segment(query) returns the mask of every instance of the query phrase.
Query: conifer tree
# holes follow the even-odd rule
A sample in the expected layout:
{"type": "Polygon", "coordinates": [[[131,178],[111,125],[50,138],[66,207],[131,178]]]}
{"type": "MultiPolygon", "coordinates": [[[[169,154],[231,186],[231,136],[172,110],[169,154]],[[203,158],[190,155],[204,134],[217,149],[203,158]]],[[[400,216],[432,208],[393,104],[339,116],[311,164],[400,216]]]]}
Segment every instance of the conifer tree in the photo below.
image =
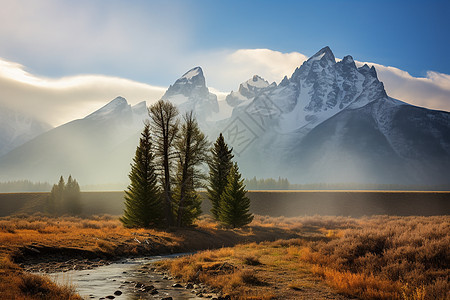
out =
{"type": "Polygon", "coordinates": [[[180,132],[175,144],[176,149],[178,153],[178,168],[175,192],[175,212],[177,220],[176,226],[184,226],[191,225],[194,221],[201,213],[201,198],[195,189],[200,186],[204,176],[198,168],[201,164],[205,162],[207,158],[208,142],[205,136],[199,128],[198,124],[193,115],[192,110],[184,115],[184,123],[182,124],[180,132]]]}
{"type": "Polygon", "coordinates": [[[219,220],[220,204],[221,196],[224,190],[228,183],[228,177],[230,170],[232,166],[232,159],[234,156],[232,153],[232,149],[229,149],[227,144],[225,142],[221,132],[213,146],[211,150],[211,158],[208,164],[210,169],[208,182],[207,193],[208,197],[211,202],[212,206],[211,212],[216,220],[219,220]]]}
{"type": "Polygon", "coordinates": [[[67,183],[64,188],[64,201],[65,203],[64,208],[65,212],[66,212],[72,215],[77,215],[81,214],[82,211],[81,200],[80,188],[78,182],[69,175],[67,183]]]}
{"type": "Polygon", "coordinates": [[[220,203],[219,219],[224,224],[233,228],[242,227],[250,223],[253,219],[253,215],[249,212],[250,206],[250,199],[246,195],[247,191],[245,189],[244,181],[241,177],[237,163],[234,163],[228,175],[228,183],[221,196],[220,203]]]}
{"type": "Polygon", "coordinates": [[[48,203],[48,211],[53,214],[59,214],[63,213],[63,206],[64,196],[65,182],[63,176],[60,176],[60,178],[58,184],[54,184],[52,188],[48,203]]]}
{"type": "Polygon", "coordinates": [[[155,144],[155,156],[158,166],[160,166],[159,172],[163,193],[163,199],[164,215],[166,226],[174,226],[173,205],[173,193],[172,189],[173,177],[173,162],[176,155],[174,148],[174,144],[178,131],[178,122],[177,118],[178,112],[177,108],[169,102],[161,99],[149,108],[149,114],[151,121],[155,144]]]}
{"type": "Polygon", "coordinates": [[[125,206],[124,215],[119,219],[126,227],[150,227],[159,225],[162,220],[162,211],[161,194],[157,184],[157,176],[155,172],[154,159],[149,125],[147,122],[141,135],[140,141],[135,153],[129,176],[131,182],[128,188],[125,192],[125,206]]]}

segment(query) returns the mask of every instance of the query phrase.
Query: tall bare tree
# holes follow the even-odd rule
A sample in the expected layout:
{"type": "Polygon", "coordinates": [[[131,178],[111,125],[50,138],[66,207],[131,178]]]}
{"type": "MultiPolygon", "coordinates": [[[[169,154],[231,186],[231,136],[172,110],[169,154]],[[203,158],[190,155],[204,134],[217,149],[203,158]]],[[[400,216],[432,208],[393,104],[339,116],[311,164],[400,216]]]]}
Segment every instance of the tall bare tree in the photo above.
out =
{"type": "Polygon", "coordinates": [[[174,143],[177,135],[179,124],[177,117],[178,115],[178,110],[174,105],[162,99],[149,107],[149,114],[154,135],[155,151],[155,155],[157,163],[160,167],[160,175],[164,201],[164,214],[167,227],[168,226],[174,226],[173,209],[173,197],[171,187],[173,179],[172,173],[173,169],[173,158],[177,156],[174,147],[174,143]]]}
{"type": "Polygon", "coordinates": [[[201,199],[195,189],[200,186],[205,177],[198,168],[202,163],[206,162],[208,154],[208,142],[205,136],[201,131],[195,118],[191,110],[183,116],[184,121],[181,127],[180,132],[175,144],[179,157],[178,162],[177,185],[177,210],[176,214],[177,218],[176,226],[184,226],[189,225],[198,217],[201,212],[200,207],[201,199]]]}

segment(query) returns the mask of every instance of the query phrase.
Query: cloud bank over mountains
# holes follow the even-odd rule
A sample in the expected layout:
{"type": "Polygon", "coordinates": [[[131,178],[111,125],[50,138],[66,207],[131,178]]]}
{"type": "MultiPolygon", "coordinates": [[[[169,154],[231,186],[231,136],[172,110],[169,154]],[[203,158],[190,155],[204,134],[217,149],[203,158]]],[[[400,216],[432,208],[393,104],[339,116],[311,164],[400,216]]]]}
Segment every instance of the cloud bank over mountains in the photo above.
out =
{"type": "Polygon", "coordinates": [[[120,95],[126,97],[133,104],[146,100],[159,99],[164,93],[166,88],[154,86],[121,78],[98,75],[81,75],[52,79],[42,77],[31,74],[25,70],[24,66],[0,59],[0,106],[4,106],[24,113],[55,126],[60,125],[75,119],[82,118],[101,107],[112,99],[120,95]]]}
{"type": "MultiPolygon", "coordinates": [[[[80,75],[57,78],[47,78],[30,73],[23,65],[0,58],[0,105],[19,110],[56,126],[84,116],[104,105],[113,98],[120,95],[126,98],[132,105],[145,100],[149,104],[161,98],[167,87],[154,86],[149,83],[142,83],[122,78],[100,75],[80,75]]],[[[219,101],[232,90],[236,90],[240,83],[257,74],[269,81],[279,83],[284,76],[288,76],[309,57],[298,52],[284,53],[268,49],[240,49],[205,53],[185,59],[193,65],[199,65],[203,67],[208,85],[213,93],[217,93],[219,101]]],[[[408,73],[397,68],[368,62],[355,62],[359,67],[365,63],[376,68],[380,81],[382,81],[389,96],[411,104],[432,109],[450,111],[450,75],[429,71],[425,78],[413,77],[408,73]]],[[[149,72],[162,72],[163,70],[149,70],[149,72]]],[[[180,74],[186,70],[180,66],[180,74]]]]}

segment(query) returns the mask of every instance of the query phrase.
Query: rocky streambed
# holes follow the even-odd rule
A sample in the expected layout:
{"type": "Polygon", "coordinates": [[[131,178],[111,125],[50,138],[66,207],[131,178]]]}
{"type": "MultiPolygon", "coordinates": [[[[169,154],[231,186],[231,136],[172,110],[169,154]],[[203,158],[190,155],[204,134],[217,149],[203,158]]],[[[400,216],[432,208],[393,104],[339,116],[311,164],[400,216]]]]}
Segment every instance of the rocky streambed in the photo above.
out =
{"type": "Polygon", "coordinates": [[[63,262],[43,263],[39,263],[27,266],[23,266],[27,271],[43,273],[54,281],[60,284],[73,286],[80,295],[85,299],[167,299],[165,300],[174,299],[229,299],[229,296],[223,295],[212,289],[202,284],[186,283],[181,283],[170,277],[170,275],[165,273],[159,272],[153,267],[153,262],[163,259],[172,258],[180,255],[166,255],[164,256],[155,256],[143,258],[129,258],[118,261],[75,259],[63,262]]]}

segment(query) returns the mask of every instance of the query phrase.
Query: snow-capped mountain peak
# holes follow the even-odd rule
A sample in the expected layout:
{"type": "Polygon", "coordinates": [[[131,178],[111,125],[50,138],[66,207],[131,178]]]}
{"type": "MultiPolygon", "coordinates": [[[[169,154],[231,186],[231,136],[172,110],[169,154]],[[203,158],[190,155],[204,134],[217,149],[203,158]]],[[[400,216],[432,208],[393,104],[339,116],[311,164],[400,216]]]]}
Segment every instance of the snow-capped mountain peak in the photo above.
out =
{"type": "MultiPolygon", "coordinates": [[[[254,98],[271,85],[268,81],[257,75],[254,75],[253,77],[246,81],[240,84],[238,91],[234,92],[233,90],[228,96],[227,94],[226,100],[229,105],[234,107],[247,101],[252,101],[254,98]]],[[[276,86],[275,82],[273,85],[276,86]]]]}
{"type": "Polygon", "coordinates": [[[358,68],[358,71],[365,76],[369,75],[370,76],[376,79],[378,79],[376,70],[374,66],[370,67],[366,64],[365,63],[362,67],[358,68]]]}
{"type": "Polygon", "coordinates": [[[120,123],[122,122],[124,126],[137,128],[141,128],[144,120],[148,118],[148,114],[146,102],[143,101],[133,106],[130,105],[125,98],[119,96],[114,99],[96,111],[89,115],[83,119],[94,121],[112,121],[120,123]]]}
{"type": "Polygon", "coordinates": [[[348,55],[344,57],[342,61],[345,64],[354,64],[354,61],[352,56],[348,55]]]}
{"type": "Polygon", "coordinates": [[[335,63],[335,57],[333,53],[329,47],[327,46],[320,50],[306,61],[310,63],[311,63],[315,61],[324,61],[332,63],[335,63]]]}
{"type": "Polygon", "coordinates": [[[241,85],[246,87],[247,89],[250,85],[251,87],[260,88],[264,88],[270,85],[269,84],[269,83],[261,77],[257,75],[254,75],[251,79],[247,80],[245,83],[241,84],[241,85]]]}
{"type": "Polygon", "coordinates": [[[202,68],[200,67],[196,67],[194,68],[193,68],[184,74],[184,75],[179,79],[184,78],[188,80],[189,80],[196,76],[200,76],[204,77],[203,74],[202,68]]]}
{"type": "Polygon", "coordinates": [[[100,119],[110,117],[110,116],[119,114],[125,111],[131,110],[131,106],[128,103],[126,99],[120,96],[114,99],[96,111],[89,115],[84,118],[87,119],[100,119]]]}
{"type": "Polygon", "coordinates": [[[201,122],[205,120],[213,114],[218,112],[219,108],[216,95],[209,92],[203,72],[202,67],[196,67],[183,74],[183,76],[176,80],[174,84],[170,86],[161,99],[167,100],[177,106],[181,113],[192,110],[196,113],[198,120],[201,122]]]}

